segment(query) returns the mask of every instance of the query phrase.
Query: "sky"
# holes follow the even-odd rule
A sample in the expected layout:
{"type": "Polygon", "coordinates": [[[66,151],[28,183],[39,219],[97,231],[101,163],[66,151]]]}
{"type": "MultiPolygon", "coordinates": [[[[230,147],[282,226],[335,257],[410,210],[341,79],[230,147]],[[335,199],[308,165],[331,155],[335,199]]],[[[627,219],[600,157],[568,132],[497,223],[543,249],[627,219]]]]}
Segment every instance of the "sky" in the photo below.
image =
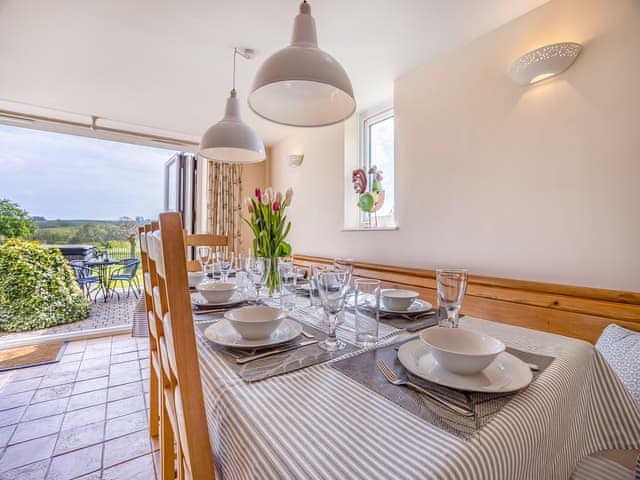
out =
{"type": "Polygon", "coordinates": [[[32,216],[42,216],[48,219],[93,219],[116,220],[123,216],[153,218],[163,209],[164,163],[176,152],[168,150],[35,130],[4,125],[0,125],[0,198],[7,198],[17,203],[32,216]]]}

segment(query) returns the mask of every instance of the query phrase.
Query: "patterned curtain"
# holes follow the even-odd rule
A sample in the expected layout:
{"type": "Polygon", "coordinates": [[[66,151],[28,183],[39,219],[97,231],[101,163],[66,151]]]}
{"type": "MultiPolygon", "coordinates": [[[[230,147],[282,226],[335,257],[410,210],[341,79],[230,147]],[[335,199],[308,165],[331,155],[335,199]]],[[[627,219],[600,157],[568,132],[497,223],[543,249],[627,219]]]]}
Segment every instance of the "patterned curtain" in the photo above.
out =
{"type": "Polygon", "coordinates": [[[208,219],[209,233],[220,235],[230,235],[232,239],[233,250],[237,251],[239,247],[241,234],[241,221],[240,217],[242,204],[242,165],[213,162],[209,162],[208,195],[208,219]]]}

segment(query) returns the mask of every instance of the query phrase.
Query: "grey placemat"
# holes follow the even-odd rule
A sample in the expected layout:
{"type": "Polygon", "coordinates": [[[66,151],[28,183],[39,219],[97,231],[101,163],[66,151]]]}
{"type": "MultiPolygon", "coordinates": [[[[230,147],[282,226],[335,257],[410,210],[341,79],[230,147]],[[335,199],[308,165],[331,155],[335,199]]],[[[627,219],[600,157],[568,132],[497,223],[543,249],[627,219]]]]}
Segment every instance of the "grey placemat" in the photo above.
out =
{"type": "MultiPolygon", "coordinates": [[[[324,362],[355,351],[356,347],[347,343],[345,348],[337,352],[328,352],[320,348],[317,343],[240,365],[236,363],[236,357],[268,350],[250,351],[241,351],[237,349],[229,349],[214,343],[207,339],[204,333],[207,327],[216,321],[196,321],[198,332],[209,347],[220,354],[230,368],[240,376],[245,382],[254,382],[290,372],[324,362]]],[[[303,323],[304,331],[312,335],[320,342],[326,338],[327,334],[318,329],[303,323]]],[[[307,341],[311,339],[300,336],[295,342],[307,341]]]]}
{"type": "Polygon", "coordinates": [[[379,321],[385,323],[399,329],[404,329],[410,331],[426,328],[437,325],[440,319],[446,318],[446,311],[441,308],[439,309],[433,309],[428,312],[425,312],[421,314],[400,316],[389,313],[384,314],[380,313],[379,321]]]}
{"type": "MultiPolygon", "coordinates": [[[[395,372],[408,373],[397,358],[397,344],[362,353],[333,363],[332,367],[426,421],[465,440],[470,438],[493,418],[518,392],[497,394],[487,393],[465,392],[438,385],[413,376],[409,374],[410,380],[454,403],[474,411],[474,417],[466,417],[452,412],[411,389],[390,384],[377,369],[376,362],[382,358],[395,372]]],[[[533,382],[552,362],[554,358],[508,348],[507,351],[527,363],[534,363],[539,366],[539,370],[533,373],[533,382]]]]}

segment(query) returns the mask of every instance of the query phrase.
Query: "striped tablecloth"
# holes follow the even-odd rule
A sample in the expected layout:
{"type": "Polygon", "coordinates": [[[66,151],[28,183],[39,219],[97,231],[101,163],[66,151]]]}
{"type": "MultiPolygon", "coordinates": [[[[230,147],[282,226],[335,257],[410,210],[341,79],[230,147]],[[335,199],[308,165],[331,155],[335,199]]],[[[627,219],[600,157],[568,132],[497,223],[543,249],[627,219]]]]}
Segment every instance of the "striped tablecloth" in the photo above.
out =
{"type": "Polygon", "coordinates": [[[462,327],[482,331],[501,339],[509,346],[557,358],[533,384],[514,398],[495,418],[469,441],[462,440],[432,426],[324,364],[252,384],[245,383],[198,337],[198,343],[209,430],[218,473],[221,479],[452,479],[567,479],[580,459],[595,451],[620,448],[640,448],[640,411],[606,362],[589,343],[518,327],[466,317],[462,321],[462,327]]]}

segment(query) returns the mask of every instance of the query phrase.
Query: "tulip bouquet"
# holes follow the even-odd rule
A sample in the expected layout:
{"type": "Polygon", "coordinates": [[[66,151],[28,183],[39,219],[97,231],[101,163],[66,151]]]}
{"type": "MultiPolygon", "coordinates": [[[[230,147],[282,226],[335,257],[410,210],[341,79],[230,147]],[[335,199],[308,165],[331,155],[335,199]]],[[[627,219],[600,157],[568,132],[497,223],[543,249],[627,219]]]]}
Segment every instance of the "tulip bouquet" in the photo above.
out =
{"type": "Polygon", "coordinates": [[[256,188],[254,197],[248,197],[245,202],[250,217],[244,219],[254,233],[253,246],[254,256],[268,258],[271,262],[269,271],[265,282],[271,294],[279,288],[280,280],[278,269],[278,261],[279,257],[291,255],[292,247],[285,240],[291,228],[291,224],[286,215],[286,209],[291,203],[293,192],[290,187],[284,195],[280,192],[275,192],[269,187],[262,192],[260,188],[256,188]]]}

